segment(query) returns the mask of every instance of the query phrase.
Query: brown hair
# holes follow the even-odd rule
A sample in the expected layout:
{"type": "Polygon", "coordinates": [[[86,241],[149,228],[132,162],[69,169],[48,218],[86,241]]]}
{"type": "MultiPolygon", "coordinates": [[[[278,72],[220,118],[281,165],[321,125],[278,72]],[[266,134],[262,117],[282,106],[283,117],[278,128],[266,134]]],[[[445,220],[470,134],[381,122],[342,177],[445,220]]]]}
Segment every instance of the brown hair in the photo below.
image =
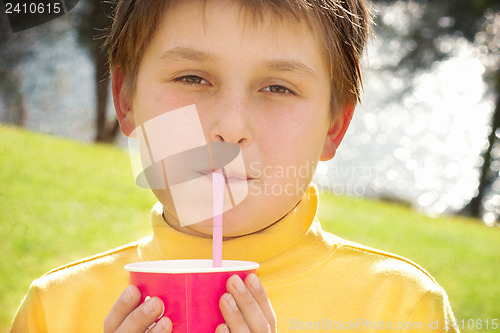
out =
{"type": "MultiPolygon", "coordinates": [[[[239,0],[242,9],[254,19],[262,20],[266,12],[270,11],[274,17],[296,20],[305,22],[311,30],[314,26],[322,33],[323,45],[329,66],[332,86],[332,111],[335,115],[340,106],[346,103],[354,107],[360,99],[362,84],[360,64],[360,59],[370,31],[371,15],[365,0],[239,0]]],[[[157,29],[166,10],[178,0],[118,0],[113,24],[105,44],[108,48],[111,73],[119,66],[125,78],[125,88],[131,97],[134,90],[140,62],[143,54],[157,29]]]]}

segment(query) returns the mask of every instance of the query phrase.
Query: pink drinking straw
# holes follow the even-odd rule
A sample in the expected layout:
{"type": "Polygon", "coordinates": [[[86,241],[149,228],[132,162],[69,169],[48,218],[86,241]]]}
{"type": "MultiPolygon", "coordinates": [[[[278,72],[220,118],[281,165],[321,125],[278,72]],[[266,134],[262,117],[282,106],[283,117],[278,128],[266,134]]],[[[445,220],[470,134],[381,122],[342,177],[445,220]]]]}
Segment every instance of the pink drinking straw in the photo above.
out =
{"type": "Polygon", "coordinates": [[[222,267],[222,244],[223,236],[222,238],[223,230],[223,201],[224,195],[225,179],[223,174],[218,172],[212,172],[213,184],[213,267],[222,267]]]}

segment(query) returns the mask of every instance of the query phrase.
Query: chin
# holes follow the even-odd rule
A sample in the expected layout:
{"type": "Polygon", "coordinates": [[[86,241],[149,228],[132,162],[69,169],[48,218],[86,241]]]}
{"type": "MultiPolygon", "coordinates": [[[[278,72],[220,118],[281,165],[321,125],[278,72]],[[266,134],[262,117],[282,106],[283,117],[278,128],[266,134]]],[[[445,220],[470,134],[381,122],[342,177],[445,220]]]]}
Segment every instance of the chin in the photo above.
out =
{"type": "MultiPolygon", "coordinates": [[[[240,224],[244,219],[235,219],[228,217],[224,213],[223,222],[223,236],[229,238],[242,236],[253,233],[263,228],[261,228],[250,222],[248,222],[246,227],[240,224]],[[236,225],[236,221],[240,222],[236,225]]],[[[212,236],[213,232],[213,219],[208,219],[189,226],[188,227],[197,232],[208,236],[212,236]]]]}

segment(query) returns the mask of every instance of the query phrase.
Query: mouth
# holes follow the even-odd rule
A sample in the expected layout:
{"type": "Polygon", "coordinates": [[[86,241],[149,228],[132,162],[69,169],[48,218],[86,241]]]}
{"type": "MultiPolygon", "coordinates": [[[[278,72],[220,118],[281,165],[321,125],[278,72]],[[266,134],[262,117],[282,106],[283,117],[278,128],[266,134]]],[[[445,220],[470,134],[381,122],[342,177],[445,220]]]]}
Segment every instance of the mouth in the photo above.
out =
{"type": "MultiPolygon", "coordinates": [[[[248,176],[245,174],[233,171],[222,169],[222,172],[226,181],[229,182],[236,182],[249,181],[255,179],[252,177],[248,176]]],[[[211,170],[209,171],[198,171],[198,172],[201,176],[208,177],[212,178],[212,172],[211,170]]]]}

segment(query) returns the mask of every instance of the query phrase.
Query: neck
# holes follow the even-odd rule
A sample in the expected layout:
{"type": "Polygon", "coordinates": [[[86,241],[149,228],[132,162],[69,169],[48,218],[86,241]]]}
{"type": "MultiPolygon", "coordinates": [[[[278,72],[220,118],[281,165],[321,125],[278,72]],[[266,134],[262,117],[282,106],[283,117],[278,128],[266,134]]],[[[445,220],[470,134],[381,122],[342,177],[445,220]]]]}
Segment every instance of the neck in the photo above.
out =
{"type": "Polygon", "coordinates": [[[163,210],[162,216],[165,222],[171,227],[178,231],[186,234],[189,235],[206,238],[212,238],[212,234],[205,234],[193,229],[189,226],[181,226],[181,225],[178,219],[171,214],[170,215],[167,211],[163,210]]]}
{"type": "MultiPolygon", "coordinates": [[[[203,233],[193,229],[189,226],[182,226],[177,218],[163,209],[162,217],[166,224],[167,224],[174,229],[182,233],[189,235],[205,238],[212,238],[212,234],[203,233]]],[[[300,200],[290,211],[281,218],[262,229],[255,232],[231,237],[223,237],[224,241],[236,238],[253,234],[269,228],[280,221],[287,216],[290,212],[294,210],[300,202],[300,200]]]]}

